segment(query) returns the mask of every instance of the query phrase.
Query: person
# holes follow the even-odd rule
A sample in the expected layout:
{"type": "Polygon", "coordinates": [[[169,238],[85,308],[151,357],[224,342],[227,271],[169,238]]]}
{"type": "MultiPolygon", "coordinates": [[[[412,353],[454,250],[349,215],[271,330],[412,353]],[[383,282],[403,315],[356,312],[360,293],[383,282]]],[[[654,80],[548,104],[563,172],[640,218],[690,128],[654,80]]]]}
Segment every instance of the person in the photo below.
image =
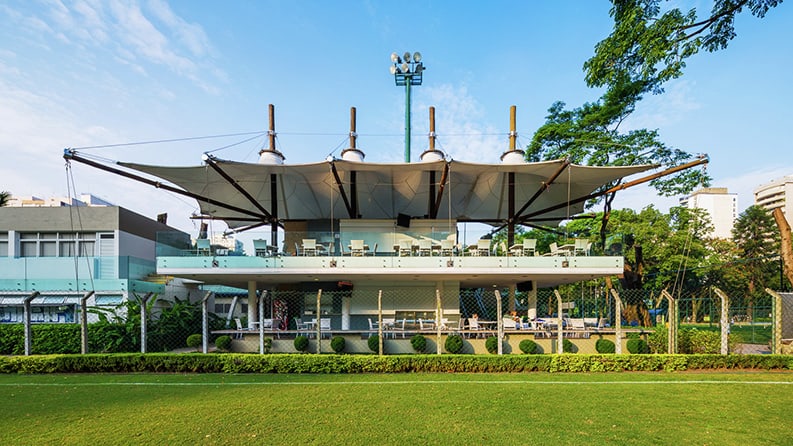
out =
{"type": "Polygon", "coordinates": [[[513,310],[514,311],[510,311],[510,316],[514,322],[519,323],[521,322],[521,318],[522,317],[518,316],[517,311],[513,310]]]}

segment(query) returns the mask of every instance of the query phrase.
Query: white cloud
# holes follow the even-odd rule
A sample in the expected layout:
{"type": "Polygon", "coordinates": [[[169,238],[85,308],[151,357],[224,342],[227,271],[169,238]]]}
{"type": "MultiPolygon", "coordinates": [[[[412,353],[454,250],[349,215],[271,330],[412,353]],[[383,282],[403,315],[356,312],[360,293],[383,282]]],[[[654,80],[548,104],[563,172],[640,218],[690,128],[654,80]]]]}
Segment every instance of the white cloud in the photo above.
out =
{"type": "Polygon", "coordinates": [[[701,108],[701,104],[694,99],[696,95],[692,91],[697,87],[695,82],[679,79],[669,82],[665,88],[665,92],[661,95],[655,95],[647,94],[637,105],[637,109],[625,122],[621,128],[626,131],[645,128],[650,129],[662,128],[685,120],[690,113],[701,108]]]}

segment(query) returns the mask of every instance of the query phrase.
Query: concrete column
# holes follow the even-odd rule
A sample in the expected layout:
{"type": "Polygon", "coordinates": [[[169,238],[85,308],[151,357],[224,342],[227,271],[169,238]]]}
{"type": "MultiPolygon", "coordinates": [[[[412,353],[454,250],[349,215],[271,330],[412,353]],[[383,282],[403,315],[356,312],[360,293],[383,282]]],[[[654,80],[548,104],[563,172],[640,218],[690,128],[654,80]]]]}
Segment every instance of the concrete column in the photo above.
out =
{"type": "Polygon", "coordinates": [[[87,316],[87,299],[91,297],[94,293],[94,291],[89,291],[80,299],[80,303],[81,311],[80,315],[81,337],[81,354],[88,354],[88,339],[87,316]]]}
{"type": "Polygon", "coordinates": [[[527,315],[530,320],[533,320],[537,318],[537,285],[536,281],[532,281],[531,291],[528,292],[526,296],[527,300],[527,315]]]}

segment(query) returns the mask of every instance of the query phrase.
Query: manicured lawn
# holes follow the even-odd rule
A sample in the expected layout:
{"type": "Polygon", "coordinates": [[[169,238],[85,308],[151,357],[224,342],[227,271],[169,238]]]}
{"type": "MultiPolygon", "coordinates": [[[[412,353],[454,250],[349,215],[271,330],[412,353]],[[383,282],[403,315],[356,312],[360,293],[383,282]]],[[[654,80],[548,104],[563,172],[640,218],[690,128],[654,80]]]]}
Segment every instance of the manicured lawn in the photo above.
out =
{"type": "Polygon", "coordinates": [[[0,375],[1,418],[1,444],[53,444],[76,445],[129,444],[173,445],[220,444],[346,445],[483,444],[511,445],[530,444],[676,444],[742,445],[785,444],[790,442],[789,409],[793,403],[793,372],[700,373],[534,374],[283,375],[0,375]]]}

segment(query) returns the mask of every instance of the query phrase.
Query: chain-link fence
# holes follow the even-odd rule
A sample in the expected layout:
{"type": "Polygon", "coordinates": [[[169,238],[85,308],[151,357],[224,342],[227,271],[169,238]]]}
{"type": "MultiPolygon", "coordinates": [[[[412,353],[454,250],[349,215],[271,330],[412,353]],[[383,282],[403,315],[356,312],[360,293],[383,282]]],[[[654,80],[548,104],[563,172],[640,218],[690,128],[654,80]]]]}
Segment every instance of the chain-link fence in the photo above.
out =
{"type": "MultiPolygon", "coordinates": [[[[204,298],[197,301],[165,300],[152,295],[137,296],[119,306],[87,306],[84,330],[81,316],[76,324],[0,324],[0,354],[207,351],[214,349],[218,337],[230,337],[232,351],[267,352],[293,352],[299,350],[294,339],[304,336],[308,341],[306,351],[332,351],[331,338],[342,337],[348,341],[344,351],[359,353],[380,352],[380,347],[373,349],[367,340],[376,335],[384,341],[383,353],[411,353],[415,351],[409,339],[418,334],[427,339],[426,352],[447,352],[446,341],[452,335],[464,339],[462,352],[483,353],[495,350],[487,345],[489,338],[502,336],[502,353],[519,353],[529,348],[536,352],[555,353],[560,350],[584,353],[595,353],[609,350],[608,342],[619,345],[618,351],[628,352],[628,340],[637,336],[647,341],[656,333],[665,333],[670,321],[670,295],[677,308],[674,326],[683,330],[718,333],[721,329],[721,300],[712,290],[704,289],[665,294],[657,291],[625,290],[617,292],[623,304],[619,322],[624,332],[620,338],[616,338],[617,308],[614,296],[602,288],[593,287],[565,290],[557,296],[555,290],[465,289],[438,289],[429,285],[396,283],[381,287],[355,287],[340,281],[322,289],[258,291],[252,298],[244,291],[207,292],[204,298]]],[[[774,313],[773,298],[753,301],[731,297],[727,318],[733,343],[769,345],[773,335],[774,313]]],[[[780,321],[784,338],[793,338],[793,323],[780,321]]],[[[782,314],[793,319],[792,299],[783,300],[782,314]]]]}

